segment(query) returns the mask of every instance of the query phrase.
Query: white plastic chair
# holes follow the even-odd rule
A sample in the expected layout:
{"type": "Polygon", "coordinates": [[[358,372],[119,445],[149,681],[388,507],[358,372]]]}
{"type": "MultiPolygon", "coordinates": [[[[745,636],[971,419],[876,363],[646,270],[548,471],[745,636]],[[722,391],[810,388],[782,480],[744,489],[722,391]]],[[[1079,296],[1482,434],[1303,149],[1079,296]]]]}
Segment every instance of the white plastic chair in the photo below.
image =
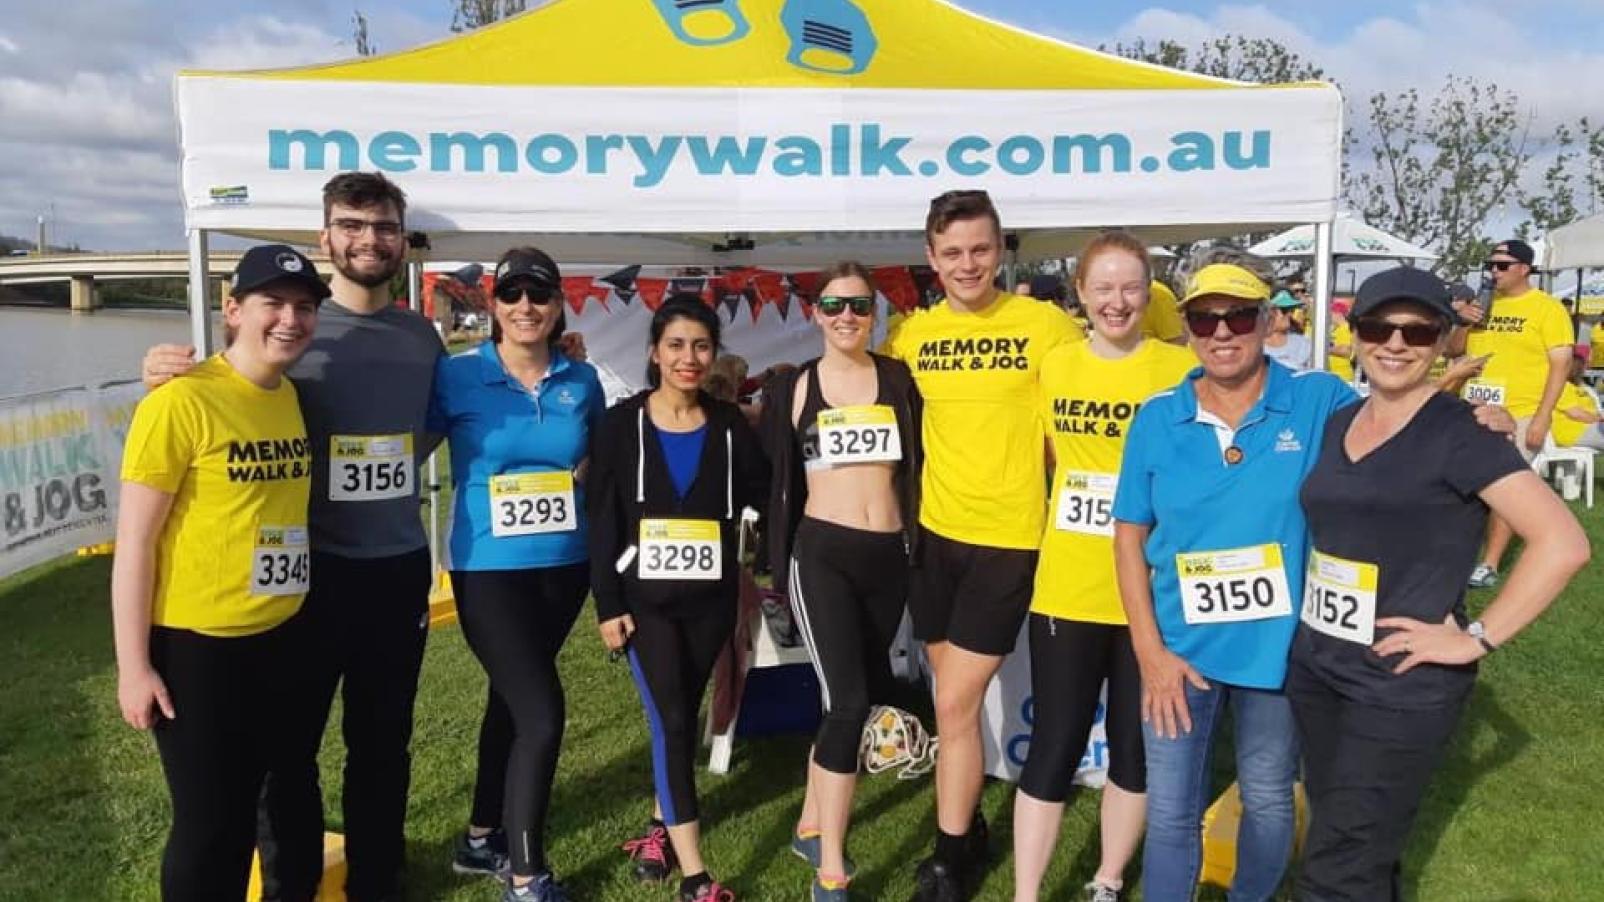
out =
{"type": "Polygon", "coordinates": [[[1584,498],[1586,507],[1591,509],[1594,502],[1594,462],[1596,450],[1579,446],[1564,448],[1555,445],[1551,434],[1545,441],[1544,447],[1533,459],[1531,465],[1538,474],[1555,483],[1557,489],[1566,500],[1574,500],[1580,493],[1584,498]]]}

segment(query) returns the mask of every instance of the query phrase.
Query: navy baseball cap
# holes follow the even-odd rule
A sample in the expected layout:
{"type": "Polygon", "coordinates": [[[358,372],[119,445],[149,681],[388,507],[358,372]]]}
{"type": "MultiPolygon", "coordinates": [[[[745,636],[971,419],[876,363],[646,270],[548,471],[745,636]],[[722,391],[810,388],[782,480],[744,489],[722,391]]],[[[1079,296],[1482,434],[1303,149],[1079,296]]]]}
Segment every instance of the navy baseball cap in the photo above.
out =
{"type": "Polygon", "coordinates": [[[551,257],[535,248],[521,248],[509,251],[497,265],[495,272],[494,290],[499,291],[503,286],[519,280],[528,280],[539,286],[555,291],[561,291],[561,276],[557,265],[551,257]]]}
{"type": "Polygon", "coordinates": [[[230,293],[237,298],[276,282],[291,282],[306,288],[319,302],[330,296],[331,290],[319,275],[312,261],[300,252],[285,244],[269,244],[252,247],[243,254],[231,277],[230,293]]]}
{"type": "Polygon", "coordinates": [[[1370,276],[1360,286],[1348,314],[1349,322],[1364,316],[1383,304],[1396,301],[1407,301],[1422,306],[1451,323],[1459,321],[1453,309],[1448,285],[1440,278],[1428,271],[1405,266],[1399,266],[1370,276]]]}

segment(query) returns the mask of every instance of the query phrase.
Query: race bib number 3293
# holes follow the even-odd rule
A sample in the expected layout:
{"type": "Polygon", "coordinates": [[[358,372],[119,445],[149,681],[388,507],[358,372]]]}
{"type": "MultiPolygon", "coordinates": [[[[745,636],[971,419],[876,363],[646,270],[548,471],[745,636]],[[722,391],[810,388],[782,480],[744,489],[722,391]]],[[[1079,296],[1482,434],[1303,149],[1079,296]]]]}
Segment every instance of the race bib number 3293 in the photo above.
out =
{"type": "Polygon", "coordinates": [[[719,580],[722,575],[722,545],[719,522],[710,520],[664,519],[648,518],[640,521],[638,577],[643,580],[719,580]]]}
{"type": "Polygon", "coordinates": [[[1206,624],[1239,622],[1291,615],[1291,595],[1279,544],[1270,543],[1240,548],[1177,554],[1176,563],[1185,622],[1189,624],[1206,624]]]}
{"type": "Polygon", "coordinates": [[[261,596],[303,595],[309,589],[310,571],[309,544],[307,529],[303,526],[260,526],[258,530],[252,557],[252,567],[250,579],[250,594],[261,596]]]}
{"type": "Polygon", "coordinates": [[[821,411],[818,416],[819,454],[822,460],[834,465],[877,462],[895,462],[902,458],[902,450],[894,411],[887,405],[861,405],[835,408],[821,411]]]}
{"type": "Polygon", "coordinates": [[[412,497],[415,490],[415,474],[413,458],[413,437],[409,434],[372,436],[331,435],[329,466],[329,500],[340,502],[383,500],[412,497]]]}
{"type": "Polygon", "coordinates": [[[499,475],[491,478],[489,488],[493,536],[499,537],[531,535],[569,531],[577,528],[573,475],[567,471],[543,472],[499,475]]]}

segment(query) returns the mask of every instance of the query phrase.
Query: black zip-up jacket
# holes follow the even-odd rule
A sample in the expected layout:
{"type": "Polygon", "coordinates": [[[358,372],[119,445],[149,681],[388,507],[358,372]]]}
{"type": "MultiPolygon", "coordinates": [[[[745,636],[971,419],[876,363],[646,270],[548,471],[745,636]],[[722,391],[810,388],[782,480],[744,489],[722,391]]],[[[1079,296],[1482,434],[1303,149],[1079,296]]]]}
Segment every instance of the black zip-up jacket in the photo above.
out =
{"type": "MultiPolygon", "coordinates": [[[[805,472],[796,438],[794,397],[797,380],[804,374],[816,380],[818,358],[775,378],[765,389],[761,427],[764,443],[775,469],[770,491],[766,529],[775,587],[788,587],[791,552],[807,499],[805,472]]],[[[895,472],[895,486],[900,500],[904,534],[912,562],[919,535],[918,522],[923,460],[922,433],[922,399],[908,367],[899,360],[872,353],[879,383],[891,397],[901,437],[903,457],[895,472]]]]}
{"type": "Polygon", "coordinates": [[[600,622],[630,612],[642,603],[684,613],[720,603],[734,605],[739,591],[737,549],[741,511],[747,506],[762,512],[769,491],[770,467],[760,442],[736,406],[700,393],[700,404],[707,417],[707,432],[696,473],[684,500],[677,497],[661,445],[646,409],[647,389],[607,410],[590,443],[587,501],[592,587],[600,622]],[[723,575],[718,581],[668,580],[639,580],[637,551],[620,573],[618,564],[638,543],[640,520],[655,517],[713,520],[720,522],[723,575]]]}

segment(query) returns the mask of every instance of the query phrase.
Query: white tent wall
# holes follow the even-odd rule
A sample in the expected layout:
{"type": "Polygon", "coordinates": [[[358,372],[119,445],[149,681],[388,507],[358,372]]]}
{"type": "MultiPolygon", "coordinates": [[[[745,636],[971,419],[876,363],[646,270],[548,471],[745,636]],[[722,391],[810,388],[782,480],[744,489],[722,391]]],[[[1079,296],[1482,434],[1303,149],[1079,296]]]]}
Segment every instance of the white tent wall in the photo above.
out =
{"type": "Polygon", "coordinates": [[[1542,264],[1544,268],[1550,271],[1581,268],[1604,267],[1604,214],[1599,214],[1550,231],[1545,237],[1542,264]]]}

